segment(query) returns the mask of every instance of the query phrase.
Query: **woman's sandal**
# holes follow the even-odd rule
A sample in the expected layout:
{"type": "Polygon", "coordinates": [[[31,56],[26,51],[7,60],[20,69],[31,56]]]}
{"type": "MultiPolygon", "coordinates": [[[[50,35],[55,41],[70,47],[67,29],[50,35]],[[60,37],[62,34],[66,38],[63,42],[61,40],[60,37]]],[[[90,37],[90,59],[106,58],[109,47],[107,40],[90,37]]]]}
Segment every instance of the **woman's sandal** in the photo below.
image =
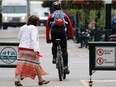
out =
{"type": "Polygon", "coordinates": [[[15,81],[15,85],[18,86],[24,86],[19,82],[21,81],[15,81]]]}
{"type": "Polygon", "coordinates": [[[38,83],[40,86],[44,84],[47,84],[51,81],[42,80],[44,81],[38,82],[38,83]]]}
{"type": "Polygon", "coordinates": [[[21,75],[20,74],[20,79],[23,80],[25,78],[21,75]]]}

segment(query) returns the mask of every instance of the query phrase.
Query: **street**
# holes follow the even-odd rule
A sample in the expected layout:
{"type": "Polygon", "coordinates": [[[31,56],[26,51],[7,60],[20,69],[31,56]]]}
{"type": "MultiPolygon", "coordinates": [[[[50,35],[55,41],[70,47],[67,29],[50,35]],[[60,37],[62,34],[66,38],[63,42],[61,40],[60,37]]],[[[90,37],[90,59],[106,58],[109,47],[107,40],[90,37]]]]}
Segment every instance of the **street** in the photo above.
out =
{"type": "MultiPolygon", "coordinates": [[[[53,64],[52,63],[52,59],[51,48],[52,44],[48,44],[46,43],[45,34],[45,27],[39,27],[40,41],[40,47],[41,53],[43,57],[41,59],[41,64],[44,70],[50,74],[47,75],[42,77],[45,79],[50,80],[50,83],[46,85],[43,85],[43,87],[89,87],[88,81],[90,80],[89,71],[89,50],[86,48],[77,48],[81,45],[80,44],[74,43],[73,40],[68,40],[68,46],[69,60],[69,64],[70,74],[66,76],[66,79],[62,81],[59,81],[58,74],[58,72],[55,65],[53,64]]],[[[114,71],[96,71],[92,76],[93,86],[91,87],[116,87],[116,72],[114,71]]],[[[0,68],[0,87],[15,87],[14,83],[15,79],[15,68],[0,68]]],[[[18,26],[17,28],[11,28],[11,27],[7,29],[9,30],[0,30],[0,42],[18,42],[17,37],[16,39],[19,30],[18,26]]],[[[37,82],[38,82],[37,77],[35,80],[29,79],[31,78],[27,78],[21,81],[21,82],[23,85],[23,87],[38,87],[37,82]]]]}

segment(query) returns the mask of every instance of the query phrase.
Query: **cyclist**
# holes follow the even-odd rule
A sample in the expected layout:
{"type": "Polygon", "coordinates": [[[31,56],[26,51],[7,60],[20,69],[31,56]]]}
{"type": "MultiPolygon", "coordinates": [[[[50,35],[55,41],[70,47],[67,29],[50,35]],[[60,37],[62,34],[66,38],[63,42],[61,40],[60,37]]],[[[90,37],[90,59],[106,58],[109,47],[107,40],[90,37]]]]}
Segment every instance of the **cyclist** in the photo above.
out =
{"type": "MultiPolygon", "coordinates": [[[[67,26],[68,35],[68,39],[72,39],[73,37],[73,31],[71,22],[69,18],[66,13],[63,13],[66,23],[67,22],[66,26],[62,25],[63,26],[53,26],[52,28],[52,23],[54,20],[54,12],[50,14],[46,23],[46,41],[47,43],[51,43],[52,40],[52,50],[53,60],[52,61],[54,65],[56,63],[56,59],[57,47],[57,42],[56,44],[55,39],[61,39],[61,43],[60,43],[63,55],[64,64],[65,68],[65,73],[67,74],[71,73],[70,72],[68,68],[68,59],[67,44],[67,37],[66,28],[67,26]],[[51,38],[49,37],[51,36],[51,38]],[[51,32],[51,35],[50,34],[51,32]]],[[[61,6],[59,2],[57,1],[55,2],[53,2],[53,6],[55,11],[57,10],[61,10],[61,6]]]]}

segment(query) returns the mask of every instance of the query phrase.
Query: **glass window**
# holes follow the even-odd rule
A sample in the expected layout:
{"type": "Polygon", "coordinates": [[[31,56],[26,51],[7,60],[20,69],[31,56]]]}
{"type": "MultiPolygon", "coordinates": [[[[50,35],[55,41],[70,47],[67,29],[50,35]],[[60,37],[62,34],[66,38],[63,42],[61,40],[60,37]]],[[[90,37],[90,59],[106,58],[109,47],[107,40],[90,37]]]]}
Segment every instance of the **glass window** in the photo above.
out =
{"type": "Polygon", "coordinates": [[[2,10],[3,10],[3,13],[25,13],[26,11],[26,6],[4,6],[2,10]]]}
{"type": "Polygon", "coordinates": [[[12,6],[4,6],[2,10],[4,14],[5,13],[14,13],[14,7],[12,6]]]}

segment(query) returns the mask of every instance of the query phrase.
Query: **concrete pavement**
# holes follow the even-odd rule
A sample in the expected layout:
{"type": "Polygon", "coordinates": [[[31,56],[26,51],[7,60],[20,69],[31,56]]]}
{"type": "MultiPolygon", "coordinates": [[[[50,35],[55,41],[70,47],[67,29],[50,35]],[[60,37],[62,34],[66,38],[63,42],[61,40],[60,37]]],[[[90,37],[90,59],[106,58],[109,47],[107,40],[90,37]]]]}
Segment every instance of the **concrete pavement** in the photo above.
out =
{"type": "MultiPolygon", "coordinates": [[[[41,64],[45,70],[50,74],[46,76],[44,76],[42,77],[48,80],[50,80],[50,83],[47,85],[44,86],[53,87],[69,87],[67,86],[72,87],[85,87],[81,81],[79,80],[81,79],[88,78],[88,69],[88,65],[85,66],[84,63],[88,62],[88,50],[84,48],[82,49],[78,49],[78,45],[72,42],[74,41],[70,40],[68,42],[69,61],[69,68],[71,73],[68,76],[67,74],[67,79],[61,82],[59,81],[58,76],[58,72],[54,65],[52,63],[51,46],[51,44],[46,44],[45,39],[44,37],[41,37],[40,40],[41,53],[43,56],[43,58],[41,58],[41,64]],[[86,71],[87,73],[82,73],[85,72],[86,69],[87,71],[86,71]],[[80,63],[81,65],[82,67],[80,67],[80,63]],[[79,66],[78,64],[79,62],[79,66]],[[83,68],[83,71],[82,69],[83,68]]],[[[2,87],[4,86],[9,87],[13,87],[14,85],[14,79],[15,81],[14,75],[15,69],[13,68],[4,68],[6,69],[0,68],[0,86],[2,87]]],[[[24,86],[22,87],[33,87],[31,86],[37,87],[37,77],[33,82],[33,80],[26,78],[28,79],[23,80],[22,82],[24,86]]]]}
{"type": "MultiPolygon", "coordinates": [[[[58,72],[54,64],[52,64],[51,46],[51,44],[47,44],[45,40],[45,28],[41,28],[40,33],[40,45],[41,53],[43,56],[43,58],[41,58],[41,64],[44,69],[50,74],[42,77],[45,79],[50,80],[50,83],[46,85],[41,86],[44,87],[89,87],[88,83],[89,79],[89,50],[86,48],[78,48],[79,46],[80,45],[75,43],[71,40],[68,40],[68,44],[69,62],[69,68],[71,72],[64,81],[59,81],[58,76],[58,72]]],[[[92,75],[93,85],[93,87],[116,87],[116,76],[115,71],[100,71],[102,72],[97,72],[92,75]]],[[[15,74],[15,68],[0,68],[0,87],[16,87],[14,86],[15,74]]],[[[34,80],[32,80],[28,78],[27,78],[22,81],[23,87],[38,87],[37,82],[37,78],[34,80]]],[[[14,38],[7,39],[9,38],[0,38],[0,41],[17,41],[16,36],[12,36],[14,38]]],[[[11,32],[12,31],[9,31],[10,33],[8,34],[10,37],[11,32]]],[[[2,35],[3,32],[6,32],[4,31],[1,33],[0,31],[0,35],[2,35]]],[[[15,34],[16,35],[17,35],[17,30],[15,34]]],[[[6,33],[5,35],[7,35],[6,33]]]]}

